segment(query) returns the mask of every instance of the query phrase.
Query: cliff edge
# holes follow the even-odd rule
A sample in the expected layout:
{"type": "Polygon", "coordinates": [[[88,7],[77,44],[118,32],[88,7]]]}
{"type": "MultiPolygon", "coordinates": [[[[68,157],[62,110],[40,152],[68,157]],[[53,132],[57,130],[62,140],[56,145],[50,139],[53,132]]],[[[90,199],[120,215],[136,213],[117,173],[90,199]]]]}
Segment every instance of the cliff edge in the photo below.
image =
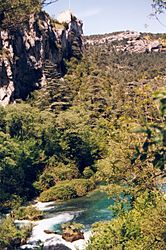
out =
{"type": "Polygon", "coordinates": [[[0,104],[4,106],[18,99],[26,99],[30,92],[45,85],[47,81],[44,71],[45,65],[48,61],[54,66],[55,72],[53,72],[61,77],[65,72],[64,59],[69,59],[72,57],[81,58],[82,54],[82,22],[72,15],[71,11],[65,11],[59,15],[58,19],[56,20],[51,19],[45,12],[41,12],[34,15],[30,15],[29,20],[19,28],[13,29],[4,29],[0,26],[0,104]]]}

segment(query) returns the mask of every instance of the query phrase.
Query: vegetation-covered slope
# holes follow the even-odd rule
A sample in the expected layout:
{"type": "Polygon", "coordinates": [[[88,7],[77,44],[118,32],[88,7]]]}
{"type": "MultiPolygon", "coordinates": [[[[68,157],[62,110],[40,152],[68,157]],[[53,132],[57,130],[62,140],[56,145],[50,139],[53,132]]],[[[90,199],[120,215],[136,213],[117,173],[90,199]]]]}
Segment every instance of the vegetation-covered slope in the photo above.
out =
{"type": "Polygon", "coordinates": [[[68,199],[84,195],[94,188],[96,184],[104,181],[107,185],[105,190],[119,202],[114,208],[115,213],[120,216],[111,222],[98,224],[94,229],[94,234],[88,248],[93,250],[102,249],[164,249],[165,239],[165,233],[164,202],[158,188],[158,179],[164,177],[165,172],[165,105],[166,97],[165,88],[166,84],[165,53],[149,53],[135,54],[114,51],[111,45],[103,43],[99,46],[86,46],[82,60],[71,59],[67,64],[68,71],[63,79],[55,76],[52,65],[48,62],[45,68],[47,79],[46,85],[40,90],[33,92],[27,101],[8,106],[0,109],[0,173],[1,205],[2,209],[14,207],[16,203],[29,200],[37,196],[43,201],[68,199]],[[156,223],[159,223],[157,229],[155,229],[156,223]]]}

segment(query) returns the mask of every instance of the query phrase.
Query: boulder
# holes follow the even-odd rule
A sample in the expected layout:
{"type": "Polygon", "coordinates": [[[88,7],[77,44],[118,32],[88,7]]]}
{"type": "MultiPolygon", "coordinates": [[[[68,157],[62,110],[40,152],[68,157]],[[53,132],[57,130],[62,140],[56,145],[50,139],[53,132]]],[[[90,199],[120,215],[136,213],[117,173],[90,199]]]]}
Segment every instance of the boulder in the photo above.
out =
{"type": "Polygon", "coordinates": [[[67,241],[72,243],[73,242],[80,239],[84,239],[84,233],[83,232],[75,231],[77,232],[68,233],[66,232],[62,234],[62,238],[67,241]]]}

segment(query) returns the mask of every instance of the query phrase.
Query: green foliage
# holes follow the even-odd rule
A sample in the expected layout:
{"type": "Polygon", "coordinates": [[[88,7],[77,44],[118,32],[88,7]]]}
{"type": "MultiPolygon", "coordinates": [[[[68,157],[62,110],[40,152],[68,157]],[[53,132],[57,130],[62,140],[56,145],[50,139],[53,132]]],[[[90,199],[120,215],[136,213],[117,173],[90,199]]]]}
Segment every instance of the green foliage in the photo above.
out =
{"type": "Polygon", "coordinates": [[[62,181],[53,187],[41,193],[39,197],[39,200],[44,202],[47,201],[66,200],[73,198],[80,197],[86,195],[87,193],[88,192],[94,189],[95,187],[94,183],[92,181],[83,179],[74,179],[70,181],[62,181]]]}
{"type": "Polygon", "coordinates": [[[69,184],[64,185],[63,183],[59,184],[57,186],[53,187],[50,189],[41,193],[39,199],[40,201],[44,202],[51,201],[62,200],[66,200],[71,199],[76,197],[76,192],[74,188],[69,184]]]}
{"type": "Polygon", "coordinates": [[[39,211],[38,209],[33,206],[29,206],[25,207],[19,207],[19,208],[12,211],[12,217],[14,217],[14,219],[23,220],[30,220],[30,221],[34,220],[38,220],[42,218],[43,216],[43,212],[39,211]]]}
{"type": "Polygon", "coordinates": [[[164,248],[166,239],[165,236],[166,231],[165,216],[165,200],[163,200],[163,195],[158,190],[158,177],[163,178],[165,177],[165,164],[166,160],[165,141],[165,118],[163,106],[165,95],[161,94],[160,97],[160,109],[162,117],[158,120],[158,124],[153,123],[147,124],[145,129],[134,131],[138,133],[145,133],[145,139],[140,146],[136,146],[136,150],[134,155],[130,157],[128,162],[115,161],[106,164],[105,169],[102,169],[102,165],[99,164],[99,173],[102,172],[100,176],[102,180],[106,180],[110,184],[105,189],[111,197],[115,199],[115,204],[111,208],[116,214],[116,218],[109,222],[102,223],[97,223],[94,227],[93,235],[87,248],[88,250],[93,249],[137,249],[160,249],[164,248]],[[123,164],[128,163],[127,167],[123,164]]]}
{"type": "Polygon", "coordinates": [[[13,28],[20,27],[28,20],[29,20],[31,14],[35,14],[41,10],[44,5],[47,5],[57,1],[58,0],[6,0],[0,2],[0,26],[7,27],[8,29],[13,28]]]}
{"type": "MultiPolygon", "coordinates": [[[[95,161],[99,156],[100,152],[98,142],[93,141],[94,134],[87,128],[84,132],[83,125],[78,129],[80,123],[71,129],[72,123],[69,127],[64,120],[60,123],[60,117],[56,117],[53,113],[42,111],[27,104],[19,104],[12,106],[12,105],[5,108],[1,108],[0,145],[1,150],[0,169],[0,174],[1,180],[0,187],[2,195],[0,201],[2,206],[9,207],[13,206],[12,201],[15,195],[23,200],[31,199],[33,197],[38,194],[39,190],[45,190],[55,185],[58,181],[69,180],[80,177],[86,166],[90,166],[91,169],[95,161]]],[[[69,116],[65,115],[65,119],[71,121],[70,113],[69,116]]]]}
{"type": "Polygon", "coordinates": [[[18,228],[15,224],[13,218],[12,219],[9,215],[6,219],[2,220],[1,224],[0,225],[0,249],[18,249],[18,248],[22,242],[26,242],[25,241],[30,235],[32,229],[31,225],[24,227],[18,228]]]}
{"type": "Polygon", "coordinates": [[[136,250],[134,249],[146,250],[151,249],[155,250],[164,249],[165,243],[165,215],[164,202],[161,196],[155,193],[151,194],[151,198],[150,199],[149,194],[146,190],[134,203],[134,207],[132,210],[121,215],[111,221],[101,222],[94,224],[93,229],[93,235],[87,248],[89,250],[117,249],[116,250],[127,249],[136,250]]]}
{"type": "Polygon", "coordinates": [[[45,169],[41,176],[40,174],[39,180],[33,185],[38,189],[43,191],[53,186],[60,181],[69,180],[71,180],[79,177],[79,175],[80,175],[77,167],[73,165],[65,165],[62,163],[60,163],[56,165],[55,166],[55,161],[54,164],[46,168],[45,169]]]}
{"type": "Polygon", "coordinates": [[[83,176],[87,179],[88,179],[94,175],[94,171],[89,167],[86,167],[83,172],[83,176]]]}
{"type": "Polygon", "coordinates": [[[72,222],[67,222],[69,223],[65,223],[61,225],[62,230],[64,231],[62,232],[69,233],[76,232],[77,230],[77,232],[82,230],[83,228],[84,230],[84,225],[80,223],[72,222]]]}
{"type": "Polygon", "coordinates": [[[0,139],[1,156],[0,163],[0,175],[1,181],[0,185],[1,193],[1,197],[0,202],[4,202],[11,199],[13,195],[20,196],[24,198],[30,198],[34,194],[34,190],[32,184],[35,179],[37,174],[42,168],[43,163],[45,159],[44,152],[42,148],[43,133],[46,133],[49,128],[49,123],[52,118],[51,114],[47,115],[48,121],[47,126],[45,122],[46,113],[40,113],[36,110],[27,105],[17,105],[15,106],[10,106],[4,109],[5,117],[4,114],[1,118],[0,139]]]}
{"type": "Polygon", "coordinates": [[[164,245],[164,202],[159,192],[158,184],[165,176],[165,83],[166,68],[162,65],[165,59],[165,53],[157,53],[129,54],[125,52],[115,52],[111,44],[108,43],[96,46],[87,45],[82,60],[71,59],[66,65],[68,71],[62,80],[55,73],[55,66],[46,61],[45,72],[48,82],[44,88],[35,92],[32,98],[28,100],[29,104],[21,104],[11,105],[5,108],[0,107],[0,203],[2,208],[17,208],[17,216],[23,218],[36,217],[36,211],[30,208],[27,215],[25,209],[19,208],[23,202],[31,199],[38,195],[40,201],[60,201],[78,197],[85,195],[95,187],[94,182],[108,184],[103,188],[116,201],[113,210],[117,217],[111,221],[95,225],[93,236],[87,249],[132,249],[162,249],[164,245]]]}
{"type": "Polygon", "coordinates": [[[1,23],[6,27],[7,25],[8,29],[10,26],[20,25],[19,23],[21,21],[25,21],[29,19],[29,15],[35,12],[40,10],[41,6],[41,4],[40,0],[34,0],[36,1],[28,0],[8,0],[0,3],[0,13],[2,18],[1,23]],[[18,21],[19,19],[19,22],[18,21]]]}
{"type": "MultiPolygon", "coordinates": [[[[154,101],[152,93],[156,90],[156,85],[159,89],[165,86],[165,81],[162,76],[166,73],[163,67],[164,53],[160,54],[141,54],[140,55],[121,53],[113,53],[109,44],[106,45],[94,47],[90,46],[86,48],[84,57],[80,63],[74,58],[67,65],[68,69],[68,73],[63,79],[59,79],[53,74],[54,70],[51,65],[46,64],[46,74],[51,75],[52,84],[48,84],[47,88],[39,90],[29,102],[30,104],[21,104],[11,105],[5,108],[0,107],[0,146],[1,150],[0,169],[0,176],[2,180],[0,184],[1,194],[1,207],[6,206],[11,206],[16,197],[20,197],[22,201],[32,198],[40,192],[56,185],[61,181],[79,178],[90,178],[97,171],[96,175],[97,181],[101,181],[106,178],[108,182],[119,180],[122,168],[126,178],[133,179],[135,174],[140,170],[136,166],[134,172],[129,177],[129,172],[122,166],[130,164],[129,160],[132,153],[132,149],[133,145],[138,147],[144,144],[143,134],[130,135],[129,131],[141,126],[145,128],[150,127],[145,122],[152,123],[159,120],[157,101],[157,94],[154,101]],[[71,103],[64,108],[60,105],[51,105],[56,103],[71,103]]],[[[163,95],[162,99],[163,105],[161,110],[165,110],[164,105],[165,100],[163,95]]],[[[140,154],[145,154],[142,150],[140,154]]],[[[164,155],[162,151],[160,155],[164,155]]]]}

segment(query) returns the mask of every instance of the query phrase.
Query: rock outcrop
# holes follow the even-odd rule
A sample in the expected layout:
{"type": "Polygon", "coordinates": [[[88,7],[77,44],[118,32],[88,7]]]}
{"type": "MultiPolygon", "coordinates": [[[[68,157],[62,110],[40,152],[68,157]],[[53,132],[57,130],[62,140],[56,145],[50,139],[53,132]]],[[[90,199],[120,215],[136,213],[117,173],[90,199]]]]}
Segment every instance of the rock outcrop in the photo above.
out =
{"type": "Polygon", "coordinates": [[[80,239],[84,239],[84,233],[82,232],[75,232],[71,233],[63,233],[62,235],[62,239],[66,240],[67,241],[72,243],[73,242],[80,239]]]}
{"type": "Polygon", "coordinates": [[[118,32],[110,34],[99,35],[95,35],[89,36],[84,38],[85,45],[98,45],[109,44],[117,51],[123,51],[131,53],[142,53],[161,52],[165,52],[166,50],[166,44],[161,42],[158,38],[149,39],[149,37],[139,32],[131,31],[126,31],[122,32],[118,32]]]}
{"type": "Polygon", "coordinates": [[[52,20],[44,11],[30,16],[29,20],[21,27],[14,30],[8,29],[3,29],[0,26],[0,104],[5,106],[9,103],[13,102],[17,99],[26,99],[29,94],[34,90],[44,85],[47,81],[44,71],[45,63],[49,61],[55,66],[55,74],[62,76],[65,72],[64,58],[70,59],[72,57],[80,58],[82,53],[82,22],[75,17],[68,11],[60,15],[59,21],[52,20]],[[67,15],[68,20],[64,19],[67,15]]]}

